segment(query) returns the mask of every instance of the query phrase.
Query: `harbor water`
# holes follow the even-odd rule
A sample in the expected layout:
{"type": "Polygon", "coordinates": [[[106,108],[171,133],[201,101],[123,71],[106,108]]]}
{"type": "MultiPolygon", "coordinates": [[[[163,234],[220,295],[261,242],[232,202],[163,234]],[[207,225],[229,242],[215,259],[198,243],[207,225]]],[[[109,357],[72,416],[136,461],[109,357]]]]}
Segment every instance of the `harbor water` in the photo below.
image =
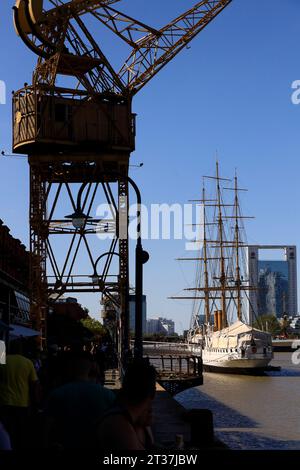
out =
{"type": "Polygon", "coordinates": [[[281,366],[281,372],[269,372],[262,376],[247,376],[226,374],[204,373],[204,382],[202,386],[187,390],[177,395],[176,399],[187,409],[196,408],[204,408],[209,409],[213,412],[216,435],[232,449],[256,450],[257,449],[300,450],[300,366],[292,363],[292,353],[275,353],[271,366],[281,366]]]}

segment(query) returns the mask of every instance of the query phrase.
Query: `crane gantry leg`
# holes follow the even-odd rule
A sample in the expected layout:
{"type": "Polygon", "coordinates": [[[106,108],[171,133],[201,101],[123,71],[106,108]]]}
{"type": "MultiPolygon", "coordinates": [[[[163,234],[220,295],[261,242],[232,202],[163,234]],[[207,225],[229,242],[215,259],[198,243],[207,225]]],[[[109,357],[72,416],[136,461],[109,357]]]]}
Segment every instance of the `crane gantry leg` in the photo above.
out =
{"type": "Polygon", "coordinates": [[[41,332],[40,341],[41,348],[44,348],[46,339],[46,321],[48,301],[46,270],[46,261],[47,257],[46,248],[46,234],[45,230],[46,210],[46,187],[47,183],[43,180],[42,175],[40,171],[40,167],[35,165],[30,165],[30,250],[31,254],[30,259],[30,289],[31,311],[31,318],[35,329],[41,332]]]}

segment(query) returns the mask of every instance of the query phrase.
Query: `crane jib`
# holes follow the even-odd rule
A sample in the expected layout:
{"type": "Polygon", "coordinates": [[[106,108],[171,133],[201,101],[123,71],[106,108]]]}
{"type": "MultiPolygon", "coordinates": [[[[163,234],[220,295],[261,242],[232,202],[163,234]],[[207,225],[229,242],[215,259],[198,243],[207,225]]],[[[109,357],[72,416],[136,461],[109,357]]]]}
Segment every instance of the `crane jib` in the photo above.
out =
{"type": "MultiPolygon", "coordinates": [[[[15,25],[17,32],[28,47],[45,61],[43,68],[43,77],[52,73],[53,69],[52,65],[55,54],[69,54],[78,59],[78,68],[84,76],[85,88],[95,88],[95,92],[117,93],[125,96],[134,95],[142,88],[196,36],[230,4],[232,0],[203,0],[160,29],[153,28],[109,6],[117,3],[121,4],[121,0],[75,0],[60,4],[47,11],[43,11],[43,0],[17,0],[14,10],[15,25]],[[132,47],[132,51],[126,59],[120,69],[116,71],[101,50],[100,46],[85,24],[83,15],[91,15],[98,20],[99,26],[108,28],[120,38],[132,47]],[[90,69],[87,65],[87,56],[95,61],[90,60],[90,69]],[[77,25],[71,24],[70,19],[76,20],[77,25]]],[[[66,73],[65,67],[57,67],[57,75],[66,73]]],[[[51,77],[53,83],[56,77],[51,77]]],[[[72,59],[72,64],[77,61],[72,59]]]]}

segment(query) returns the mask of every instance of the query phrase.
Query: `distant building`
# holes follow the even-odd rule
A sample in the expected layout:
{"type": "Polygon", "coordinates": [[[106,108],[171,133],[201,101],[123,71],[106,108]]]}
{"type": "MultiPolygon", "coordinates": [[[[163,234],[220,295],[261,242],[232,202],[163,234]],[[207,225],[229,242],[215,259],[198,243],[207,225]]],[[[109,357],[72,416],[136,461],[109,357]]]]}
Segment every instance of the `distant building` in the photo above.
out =
{"type": "Polygon", "coordinates": [[[78,302],[77,298],[71,297],[66,297],[62,295],[57,301],[57,303],[72,303],[77,304],[78,302]]]}
{"type": "Polygon", "coordinates": [[[174,335],[175,331],[175,324],[173,320],[161,318],[160,320],[164,331],[165,331],[167,336],[169,336],[174,335]]]}
{"type": "Polygon", "coordinates": [[[174,335],[175,331],[175,324],[173,320],[168,319],[160,317],[156,318],[155,318],[147,320],[147,334],[163,334],[167,336],[169,336],[174,335]]]}
{"type": "Polygon", "coordinates": [[[300,316],[297,316],[293,318],[289,326],[290,329],[292,333],[296,333],[299,334],[300,332],[300,316]]]}
{"type": "Polygon", "coordinates": [[[258,311],[259,315],[268,314],[275,314],[278,318],[289,311],[289,296],[288,290],[289,286],[288,265],[286,261],[259,261],[259,278],[258,285],[259,289],[258,294],[258,311]]]}
{"type": "Polygon", "coordinates": [[[0,218],[0,339],[8,340],[8,326],[14,329],[13,334],[17,335],[18,328],[21,327],[23,336],[26,336],[26,328],[32,328],[32,322],[30,316],[29,291],[29,273],[30,255],[21,241],[15,238],[11,235],[10,230],[0,218]]]}
{"type": "Polygon", "coordinates": [[[152,319],[148,319],[147,322],[147,326],[146,330],[147,334],[161,334],[162,332],[162,326],[158,318],[154,318],[152,319]]]}
{"type": "MultiPolygon", "coordinates": [[[[135,333],[135,295],[129,295],[129,305],[130,325],[130,329],[131,333],[135,333]]],[[[147,308],[146,295],[143,295],[142,304],[142,316],[143,334],[145,334],[147,330],[147,308]]]]}
{"type": "Polygon", "coordinates": [[[249,283],[254,289],[249,292],[248,313],[248,321],[259,316],[267,314],[271,314],[275,315],[279,318],[285,314],[292,316],[297,315],[297,273],[296,246],[275,246],[262,245],[258,246],[248,246],[248,269],[249,283]],[[259,260],[259,252],[261,249],[266,250],[279,250],[284,251],[284,260],[259,260]]]}

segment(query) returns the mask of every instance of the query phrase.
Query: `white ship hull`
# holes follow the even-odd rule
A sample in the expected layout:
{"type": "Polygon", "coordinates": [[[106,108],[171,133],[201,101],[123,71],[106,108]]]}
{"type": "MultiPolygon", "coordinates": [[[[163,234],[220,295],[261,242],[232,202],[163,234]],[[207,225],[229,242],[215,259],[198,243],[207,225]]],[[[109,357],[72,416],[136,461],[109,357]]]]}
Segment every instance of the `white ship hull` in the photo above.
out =
{"type": "Polygon", "coordinates": [[[203,366],[222,368],[237,369],[265,369],[269,364],[272,359],[272,354],[268,357],[269,356],[264,357],[242,358],[236,358],[228,356],[229,357],[218,357],[218,355],[213,355],[209,353],[205,353],[203,350],[203,366]]]}
{"type": "Polygon", "coordinates": [[[190,343],[190,349],[193,354],[198,354],[202,353],[202,357],[204,369],[214,371],[243,373],[252,372],[265,370],[268,366],[273,358],[273,352],[271,342],[271,336],[239,321],[229,327],[217,332],[202,336],[197,334],[190,343]]]}

